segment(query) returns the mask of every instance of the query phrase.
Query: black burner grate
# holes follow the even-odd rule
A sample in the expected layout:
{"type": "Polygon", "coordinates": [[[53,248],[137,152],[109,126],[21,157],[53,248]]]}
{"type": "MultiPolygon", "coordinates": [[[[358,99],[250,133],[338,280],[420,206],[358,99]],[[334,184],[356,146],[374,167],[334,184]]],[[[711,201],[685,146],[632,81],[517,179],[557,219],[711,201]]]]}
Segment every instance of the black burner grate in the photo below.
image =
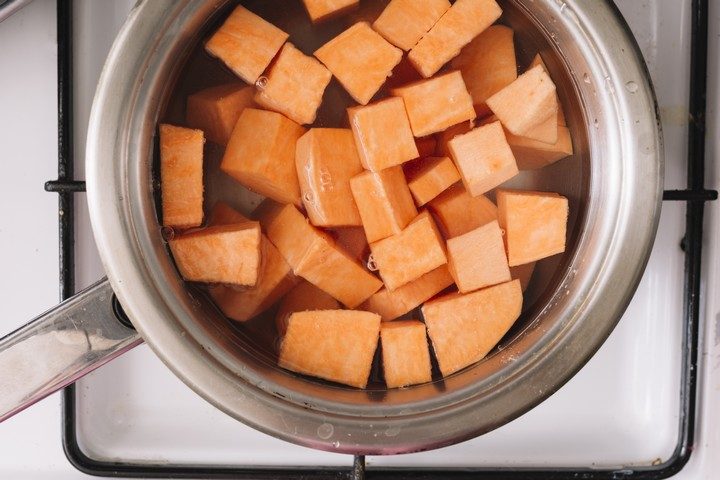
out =
{"type": "MultiPolygon", "coordinates": [[[[684,291],[684,321],[679,434],[679,441],[671,458],[663,464],[623,469],[557,468],[535,469],[498,468],[370,468],[366,470],[364,457],[356,455],[352,465],[345,468],[321,467],[290,467],[280,468],[209,466],[154,465],[99,461],[86,456],[78,446],[76,431],[75,389],[72,385],[64,390],[63,445],[68,459],[79,470],[96,476],[142,478],[211,478],[300,480],[305,479],[362,479],[415,480],[439,478],[467,479],[540,480],[662,479],[672,476],[683,468],[693,452],[696,406],[702,243],[704,204],[717,199],[717,192],[704,189],[706,92],[707,88],[708,0],[692,0],[689,126],[687,189],[664,191],[664,201],[687,201],[686,231],[682,244],[685,254],[684,291]]],[[[72,0],[57,0],[58,85],[58,179],[45,183],[45,190],[59,194],[59,279],[61,299],[66,299],[74,293],[74,193],[85,191],[85,182],[74,180],[72,89],[73,50],[72,0]]]]}

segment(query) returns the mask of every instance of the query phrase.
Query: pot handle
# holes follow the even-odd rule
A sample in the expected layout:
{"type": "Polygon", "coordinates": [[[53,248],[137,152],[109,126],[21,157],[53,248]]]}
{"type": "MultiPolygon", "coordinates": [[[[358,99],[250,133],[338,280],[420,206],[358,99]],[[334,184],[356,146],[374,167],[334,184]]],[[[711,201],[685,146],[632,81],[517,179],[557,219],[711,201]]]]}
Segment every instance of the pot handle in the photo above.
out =
{"type": "Polygon", "coordinates": [[[142,338],[130,325],[121,324],[124,314],[107,279],[103,279],[36,318],[17,330],[0,339],[0,422],[10,417],[56,391],[70,384],[86,374],[142,342],[142,338]]]}

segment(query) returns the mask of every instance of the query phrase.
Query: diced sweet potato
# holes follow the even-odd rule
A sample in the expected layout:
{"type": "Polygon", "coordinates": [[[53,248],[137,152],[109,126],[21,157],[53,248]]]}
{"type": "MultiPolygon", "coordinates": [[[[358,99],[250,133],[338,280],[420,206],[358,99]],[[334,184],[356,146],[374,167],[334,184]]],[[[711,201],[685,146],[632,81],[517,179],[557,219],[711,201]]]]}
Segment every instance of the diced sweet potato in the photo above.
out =
{"type": "Polygon", "coordinates": [[[225,283],[239,285],[256,285],[261,261],[260,250],[260,226],[258,222],[245,222],[240,224],[216,226],[190,232],[169,240],[169,246],[179,270],[185,280],[210,283],[225,283]]]}
{"type": "Polygon", "coordinates": [[[359,261],[361,263],[365,263],[370,253],[368,241],[363,227],[346,227],[332,230],[338,244],[352,257],[359,261]]]}
{"type": "Polygon", "coordinates": [[[300,191],[295,164],[295,148],[297,140],[303,135],[305,130],[299,125],[278,113],[246,108],[240,115],[224,154],[220,169],[248,188],[260,194],[282,203],[301,204],[300,191]]]}
{"type": "Polygon", "coordinates": [[[203,130],[207,139],[221,146],[226,146],[230,138],[233,129],[241,113],[245,108],[253,106],[254,87],[238,84],[227,84],[205,89],[189,96],[187,100],[186,113],[186,123],[191,127],[203,130]]]}
{"type": "Polygon", "coordinates": [[[500,226],[505,230],[505,239],[509,265],[515,266],[536,261],[565,251],[566,233],[568,214],[568,199],[555,193],[508,190],[498,190],[496,194],[498,205],[498,218],[500,226]]]}
{"type": "Polygon", "coordinates": [[[507,86],[517,78],[517,67],[512,29],[502,25],[492,25],[479,35],[475,39],[462,49],[461,54],[452,60],[452,67],[460,70],[479,117],[489,112],[485,102],[491,96],[507,86]]]}
{"type": "Polygon", "coordinates": [[[243,322],[253,318],[269,308],[299,282],[299,278],[294,275],[290,267],[276,248],[263,234],[261,240],[261,254],[262,260],[257,283],[254,287],[237,289],[221,285],[210,287],[209,292],[213,300],[227,317],[237,321],[243,322]]]}
{"type": "Polygon", "coordinates": [[[431,380],[431,363],[425,325],[421,322],[416,320],[388,322],[382,323],[380,331],[383,369],[386,384],[389,389],[428,382],[431,380]]]}
{"type": "Polygon", "coordinates": [[[541,168],[551,164],[573,154],[572,140],[568,127],[557,125],[557,130],[558,138],[556,144],[549,144],[528,138],[523,137],[519,137],[507,132],[506,137],[508,143],[514,154],[519,170],[529,170],[541,168]]]}
{"type": "Polygon", "coordinates": [[[464,134],[472,130],[475,126],[473,121],[466,121],[448,128],[444,131],[437,134],[437,144],[435,152],[437,156],[450,156],[450,151],[448,147],[448,142],[457,136],[457,135],[464,134]]]}
{"type": "Polygon", "coordinates": [[[437,141],[434,135],[422,137],[415,139],[416,146],[418,150],[418,155],[420,158],[432,156],[435,152],[437,145],[437,141]]]}
{"type": "Polygon", "coordinates": [[[288,42],[282,48],[267,77],[267,82],[259,87],[255,99],[258,104],[285,115],[292,120],[299,124],[312,124],[315,120],[317,111],[322,101],[324,92],[331,79],[332,75],[323,65],[314,58],[307,56],[288,42]]]}
{"type": "Polygon", "coordinates": [[[425,210],[400,233],[370,244],[373,259],[388,290],[392,291],[447,263],[445,244],[429,213],[425,210]]]}
{"type": "Polygon", "coordinates": [[[472,197],[465,189],[462,184],[458,183],[447,189],[429,203],[428,207],[437,221],[440,229],[446,239],[459,236],[497,219],[497,208],[493,202],[483,195],[472,197]]]}
{"type": "Polygon", "coordinates": [[[459,71],[455,71],[430,79],[421,81],[402,87],[393,89],[392,94],[403,98],[413,134],[417,137],[421,137],[442,131],[454,125],[475,118],[475,112],[472,99],[465,86],[462,76],[459,71]]]}
{"type": "Polygon", "coordinates": [[[407,57],[425,78],[431,77],[446,63],[459,54],[460,50],[499,18],[502,12],[495,0],[457,0],[411,50],[407,57]]]}
{"type": "Polygon", "coordinates": [[[535,269],[536,262],[526,263],[528,264],[519,265],[514,267],[510,267],[510,273],[512,279],[516,279],[520,281],[522,292],[524,293],[527,288],[528,287],[535,269]]]}
{"type": "Polygon", "coordinates": [[[303,3],[313,23],[318,23],[340,15],[348,10],[357,7],[359,3],[359,0],[303,0],[303,3]]]}
{"type": "Polygon", "coordinates": [[[295,312],[314,310],[335,310],[340,309],[340,305],[334,298],[307,281],[301,281],[298,285],[285,295],[279,305],[275,320],[277,330],[280,336],[284,336],[287,329],[287,323],[291,314],[295,312]]]}
{"type": "Polygon", "coordinates": [[[389,43],[380,35],[372,29],[367,22],[358,22],[342,33],[328,42],[320,48],[314,54],[332,73],[355,100],[363,105],[367,104],[382,86],[402,57],[402,51],[389,43]]]}
{"type": "Polygon", "coordinates": [[[415,46],[422,36],[431,29],[440,18],[450,7],[450,2],[446,0],[428,0],[421,2],[414,0],[392,0],[373,24],[373,28],[392,44],[406,51],[415,46]]]}
{"type": "Polygon", "coordinates": [[[443,265],[423,275],[417,279],[402,286],[392,291],[384,288],[374,294],[358,308],[362,310],[371,311],[381,316],[383,321],[391,321],[409,312],[454,283],[447,266],[443,265]]]}
{"type": "Polygon", "coordinates": [[[363,225],[350,188],[350,179],[364,171],[358,156],[352,132],[348,129],[315,128],[310,130],[297,141],[295,162],[304,206],[312,223],[317,226],[330,227],[363,225]]]}
{"type": "Polygon", "coordinates": [[[466,293],[489,286],[510,281],[511,277],[501,231],[497,221],[493,221],[462,235],[449,239],[447,243],[448,264],[451,274],[461,293],[466,293]]]}
{"type": "Polygon", "coordinates": [[[237,6],[222,25],[205,44],[206,51],[211,55],[218,58],[237,75],[249,84],[254,84],[288,38],[288,34],[263,19],[242,6],[237,6]]]}
{"type": "Polygon", "coordinates": [[[422,311],[438,364],[443,376],[447,376],[484,358],[506,333],[521,313],[522,303],[522,294],[519,280],[515,280],[494,286],[467,294],[454,293],[429,301],[422,307],[422,311]]]}
{"type": "Polygon", "coordinates": [[[418,160],[416,165],[412,165],[404,169],[409,188],[415,200],[416,205],[421,206],[428,202],[455,183],[460,180],[460,176],[454,164],[450,158],[446,157],[431,157],[418,160]]]}
{"type": "Polygon", "coordinates": [[[329,235],[310,225],[302,214],[293,205],[271,205],[262,207],[259,218],[270,240],[277,248],[291,266],[295,274],[304,278],[335,298],[349,308],[354,308],[382,287],[382,282],[366,270],[353,258],[333,241],[329,235]]]}
{"type": "Polygon", "coordinates": [[[373,171],[378,171],[401,164],[418,157],[419,153],[412,134],[404,103],[402,98],[390,98],[362,107],[348,108],[348,116],[362,165],[367,169],[373,171]]]}
{"type": "Polygon", "coordinates": [[[491,124],[479,127],[465,134],[459,135],[449,141],[448,147],[462,177],[464,185],[471,195],[475,196],[485,193],[503,183],[516,175],[518,171],[515,159],[506,139],[500,122],[495,122],[491,124]]]}
{"type": "Polygon", "coordinates": [[[202,131],[162,124],[159,128],[160,134],[160,164],[163,225],[179,228],[186,228],[198,226],[203,222],[203,153],[204,137],[202,131]]]}
{"type": "Polygon", "coordinates": [[[253,221],[248,218],[227,204],[220,201],[215,204],[208,218],[208,225],[210,226],[223,225],[236,224],[253,221]]]}
{"type": "Polygon", "coordinates": [[[400,232],[417,216],[417,211],[401,167],[397,166],[376,172],[364,172],[352,178],[350,184],[354,199],[359,211],[368,242],[374,242],[400,232]]]}
{"type": "MultiPolygon", "coordinates": [[[[557,117],[556,121],[558,126],[567,126],[566,120],[562,106],[562,105],[558,97],[557,101],[558,105],[557,117]]],[[[536,54],[528,69],[532,68],[538,65],[541,65],[546,73],[550,75],[549,71],[546,66],[540,55],[541,54],[536,54]]]]}
{"type": "Polygon", "coordinates": [[[287,331],[281,345],[278,364],[285,369],[361,388],[366,387],[379,336],[380,324],[380,316],[369,312],[334,310],[298,312],[291,315],[288,321],[287,331]]]}
{"type": "Polygon", "coordinates": [[[555,85],[542,67],[538,65],[525,72],[509,85],[487,99],[487,105],[509,131],[518,136],[532,136],[531,138],[548,143],[555,143],[558,135],[533,129],[550,117],[556,117],[558,105],[555,85]]]}

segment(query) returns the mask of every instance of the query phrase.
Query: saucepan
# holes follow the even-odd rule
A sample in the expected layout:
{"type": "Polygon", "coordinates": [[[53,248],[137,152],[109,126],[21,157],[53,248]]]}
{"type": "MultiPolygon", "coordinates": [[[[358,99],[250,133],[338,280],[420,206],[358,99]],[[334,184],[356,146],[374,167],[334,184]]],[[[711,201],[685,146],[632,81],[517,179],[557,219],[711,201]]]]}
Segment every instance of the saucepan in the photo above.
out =
{"type": "MultiPolygon", "coordinates": [[[[0,419],[8,417],[143,341],[188,386],[219,409],[254,428],[291,442],[320,449],[357,454],[395,454],[436,448],[477,436],[509,422],[548,397],[576,373],[608,337],[630,300],[646,264],[657,229],[663,181],[662,141],[657,109],[649,76],[635,41],[612,2],[600,0],[504,0],[502,21],[514,27],[518,44],[533,47],[518,54],[526,65],[536,50],[541,53],[556,83],[574,140],[575,155],[537,173],[524,176],[521,182],[534,188],[559,192],[569,198],[571,213],[566,254],[542,263],[534,278],[521,319],[484,361],[443,379],[410,388],[360,390],[305,378],[278,368],[272,353],[244,328],[224,318],[201,293],[188,287],[178,275],[163,239],[157,213],[156,136],[158,121],[163,120],[186,61],[236,3],[229,0],[144,0],[134,6],[107,59],[94,99],[87,141],[87,195],[94,236],[108,277],[0,341],[0,419]]],[[[266,2],[256,1],[250,6],[260,12],[266,2]]],[[[303,11],[282,1],[293,15],[303,11]]]]}

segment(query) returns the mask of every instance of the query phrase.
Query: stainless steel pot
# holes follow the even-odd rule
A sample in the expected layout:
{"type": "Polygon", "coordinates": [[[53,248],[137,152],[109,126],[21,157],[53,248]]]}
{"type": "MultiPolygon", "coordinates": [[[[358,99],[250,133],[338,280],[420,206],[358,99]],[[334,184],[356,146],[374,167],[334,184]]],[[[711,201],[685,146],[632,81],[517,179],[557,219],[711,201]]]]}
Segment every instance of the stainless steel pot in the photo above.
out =
{"type": "Polygon", "coordinates": [[[242,329],[233,328],[207,301],[189,291],[177,274],[162,239],[154,202],[153,159],[155,128],[186,57],[212,23],[231,8],[230,0],[148,0],[137,3],[116,41],[102,73],[93,106],[87,143],[87,189],[93,230],[108,278],[0,341],[0,418],[5,418],[144,340],[174,373],[201,396],[230,415],[258,429],[288,441],[320,449],[359,454],[390,454],[432,449],[477,436],[510,421],[548,397],[578,371],[609,335],[631,298],[646,263],[652,245],[659,216],[663,175],[661,134],[652,87],[640,53],[626,25],[610,2],[595,0],[507,0],[505,20],[514,26],[522,44],[539,47],[558,86],[575,141],[576,157],[521,181],[527,185],[562,192],[570,198],[573,214],[568,252],[540,271],[533,303],[520,324],[485,361],[441,381],[400,390],[362,391],[311,381],[277,368],[268,353],[257,346],[242,329]],[[140,335],[115,320],[112,292],[116,294],[140,335]]]}

